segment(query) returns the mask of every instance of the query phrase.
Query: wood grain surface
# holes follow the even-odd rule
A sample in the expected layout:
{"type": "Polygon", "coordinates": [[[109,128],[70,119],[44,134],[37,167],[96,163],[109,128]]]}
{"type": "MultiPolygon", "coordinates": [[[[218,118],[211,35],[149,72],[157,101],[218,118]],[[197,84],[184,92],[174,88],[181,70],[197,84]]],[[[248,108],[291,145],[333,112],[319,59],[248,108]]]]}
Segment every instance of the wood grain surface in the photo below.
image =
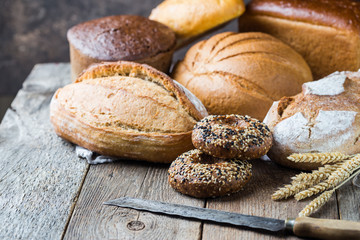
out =
{"type": "MultiPolygon", "coordinates": [[[[103,205],[102,202],[124,196],[128,196],[228,211],[246,214],[283,219],[294,217],[310,200],[297,202],[292,199],[283,201],[271,201],[271,194],[281,185],[290,182],[290,177],[299,172],[280,167],[271,162],[256,160],[252,161],[253,167],[253,176],[242,192],[226,197],[211,199],[197,199],[177,193],[167,184],[167,171],[168,165],[154,164],[143,162],[124,160],[113,163],[89,166],[85,161],[76,157],[73,145],[57,137],[53,131],[49,121],[49,102],[55,90],[70,81],[69,64],[42,64],[36,66],[5,116],[0,126],[0,203],[0,239],[181,239],[275,239],[284,238],[295,239],[295,237],[221,225],[217,225],[133,210],[103,205]]],[[[360,189],[350,182],[342,187],[313,217],[353,220],[360,221],[360,189]]]]}
{"type": "Polygon", "coordinates": [[[88,166],[76,157],[73,145],[58,138],[52,129],[49,119],[49,103],[53,93],[56,89],[69,81],[69,64],[46,64],[44,65],[37,65],[27,79],[22,89],[18,94],[11,108],[7,112],[0,126],[0,223],[0,239],[59,239],[63,232],[83,178],[88,166]]]}

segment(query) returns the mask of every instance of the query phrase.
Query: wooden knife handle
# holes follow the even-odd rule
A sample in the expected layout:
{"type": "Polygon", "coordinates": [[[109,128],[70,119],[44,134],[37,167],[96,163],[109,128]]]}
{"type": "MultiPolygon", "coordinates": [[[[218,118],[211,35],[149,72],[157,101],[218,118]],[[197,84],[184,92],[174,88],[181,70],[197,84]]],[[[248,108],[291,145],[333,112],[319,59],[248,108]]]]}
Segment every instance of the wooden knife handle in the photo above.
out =
{"type": "Polygon", "coordinates": [[[347,221],[343,220],[325,219],[319,219],[307,217],[299,217],[294,220],[287,220],[292,226],[293,233],[297,236],[304,237],[308,237],[322,239],[339,239],[343,240],[348,239],[356,239],[360,240],[360,222],[347,221]]]}

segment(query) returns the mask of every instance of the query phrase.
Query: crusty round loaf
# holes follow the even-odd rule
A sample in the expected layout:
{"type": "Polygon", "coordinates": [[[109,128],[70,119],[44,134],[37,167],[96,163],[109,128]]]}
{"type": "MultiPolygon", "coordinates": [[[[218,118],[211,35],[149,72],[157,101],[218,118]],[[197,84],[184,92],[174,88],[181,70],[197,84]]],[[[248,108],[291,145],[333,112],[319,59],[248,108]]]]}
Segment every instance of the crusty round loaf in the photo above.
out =
{"type": "Polygon", "coordinates": [[[285,97],[273,104],[264,121],[269,127],[273,134],[273,146],[268,153],[271,160],[288,167],[306,170],[318,168],[321,164],[307,163],[295,163],[286,158],[293,153],[307,153],[340,152],[346,154],[354,154],[360,152],[360,143],[359,139],[360,133],[360,72],[336,72],[323,79],[316,81],[303,84],[303,91],[298,95],[291,97],[285,97]]]}
{"type": "Polygon", "coordinates": [[[224,0],[220,1],[216,0],[166,0],[161,3],[153,10],[148,18],[162,23],[173,29],[177,36],[178,44],[179,46],[184,42],[201,34],[213,28],[239,16],[245,11],[245,6],[243,0],[224,0]]]}
{"type": "Polygon", "coordinates": [[[67,36],[70,46],[70,56],[72,72],[72,79],[75,80],[81,72],[93,63],[98,63],[104,61],[113,61],[124,60],[145,63],[156,68],[161,71],[167,72],[170,66],[172,57],[176,42],[175,33],[168,27],[158,22],[150,20],[144,17],[128,15],[118,15],[105,17],[85,22],[77,25],[68,30],[67,36]]]}
{"type": "Polygon", "coordinates": [[[291,96],[301,91],[301,85],[305,82],[312,81],[311,71],[301,56],[288,46],[270,35],[259,33],[245,33],[239,34],[230,32],[226,32],[214,36],[193,46],[187,53],[183,61],[178,64],[174,70],[173,77],[197,96],[203,103],[210,114],[234,114],[247,115],[262,120],[265,116],[273,101],[278,100],[284,96],[291,96]]]}
{"type": "Polygon", "coordinates": [[[94,65],[84,72],[77,82],[68,85],[58,90],[53,97],[50,108],[50,118],[56,133],[62,138],[93,151],[104,155],[148,161],[169,163],[182,153],[193,148],[191,141],[191,135],[192,129],[196,122],[207,115],[206,109],[197,98],[186,89],[163,73],[149,66],[131,62],[121,62],[105,63],[94,65]]]}
{"type": "Polygon", "coordinates": [[[172,162],[168,171],[169,175],[168,180],[171,186],[176,190],[184,194],[199,198],[204,198],[222,196],[240,191],[243,187],[250,179],[252,175],[252,166],[247,161],[243,161],[236,159],[227,159],[217,158],[206,154],[197,149],[193,149],[179,156],[176,160],[172,162]]]}

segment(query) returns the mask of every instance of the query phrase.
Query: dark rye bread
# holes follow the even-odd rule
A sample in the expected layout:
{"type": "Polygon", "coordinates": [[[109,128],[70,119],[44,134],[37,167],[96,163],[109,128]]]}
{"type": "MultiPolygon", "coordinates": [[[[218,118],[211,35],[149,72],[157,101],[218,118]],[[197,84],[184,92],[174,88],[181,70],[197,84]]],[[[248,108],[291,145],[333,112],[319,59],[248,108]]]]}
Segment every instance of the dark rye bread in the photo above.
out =
{"type": "Polygon", "coordinates": [[[312,81],[311,72],[307,64],[301,56],[291,48],[277,39],[267,34],[261,33],[241,33],[225,32],[214,36],[207,40],[202,41],[190,48],[185,57],[174,69],[173,78],[185,86],[201,100],[210,114],[234,114],[247,115],[262,120],[265,116],[273,101],[277,100],[284,96],[293,95],[301,91],[301,86],[304,82],[312,81]]]}
{"type": "Polygon", "coordinates": [[[148,161],[169,163],[182,153],[192,148],[191,139],[191,130],[196,122],[207,115],[205,108],[191,93],[166,75],[159,71],[146,65],[130,62],[120,61],[122,62],[105,63],[94,65],[84,72],[77,82],[67,85],[56,92],[52,100],[50,110],[51,121],[57,134],[67,140],[86,148],[104,155],[148,161]]]}
{"type": "Polygon", "coordinates": [[[315,1],[311,0],[253,0],[247,7],[246,13],[239,18],[239,28],[240,32],[253,31],[258,31],[270,34],[278,38],[291,46],[303,56],[311,68],[315,79],[321,78],[335,71],[350,70],[357,70],[360,66],[360,2],[353,0],[319,0],[315,1]]]}
{"type": "Polygon", "coordinates": [[[93,20],[79,24],[73,27],[68,31],[67,36],[70,46],[70,50],[73,75],[73,80],[84,69],[92,63],[104,61],[116,61],[121,60],[134,61],[142,63],[146,63],[164,72],[168,71],[170,64],[176,41],[175,34],[171,29],[164,25],[141,16],[123,15],[111,16],[93,20]]]}

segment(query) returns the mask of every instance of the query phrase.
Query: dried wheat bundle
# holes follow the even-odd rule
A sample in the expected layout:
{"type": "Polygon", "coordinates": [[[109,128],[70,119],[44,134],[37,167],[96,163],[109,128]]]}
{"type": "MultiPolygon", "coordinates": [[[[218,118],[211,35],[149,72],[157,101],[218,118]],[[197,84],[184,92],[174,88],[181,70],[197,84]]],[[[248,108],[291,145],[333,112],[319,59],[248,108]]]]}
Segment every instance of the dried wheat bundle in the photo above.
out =
{"type": "Polygon", "coordinates": [[[288,157],[287,158],[292,161],[297,162],[315,163],[328,164],[337,162],[341,161],[350,157],[350,156],[343,154],[339,152],[332,152],[330,153],[301,153],[293,154],[288,157]]]}
{"type": "Polygon", "coordinates": [[[335,189],[331,189],[333,190],[326,191],[316,198],[311,202],[298,214],[300,218],[301,217],[305,217],[310,215],[315,212],[323,206],[331,197],[335,191],[335,189]]]}
{"type": "Polygon", "coordinates": [[[308,216],[316,211],[328,201],[336,190],[352,178],[358,174],[360,174],[360,154],[353,155],[349,156],[338,152],[334,152],[330,153],[315,153],[293,154],[287,158],[295,162],[306,162],[328,164],[316,170],[314,170],[310,173],[301,173],[293,177],[291,183],[279,188],[272,196],[272,200],[277,200],[287,198],[294,195],[294,198],[298,201],[316,194],[321,193],[322,194],[309,203],[299,214],[299,216],[308,216]]]}
{"type": "Polygon", "coordinates": [[[329,177],[333,171],[335,171],[340,165],[341,167],[341,163],[337,163],[333,165],[326,165],[323,167],[321,167],[317,170],[313,170],[312,173],[301,173],[291,178],[293,179],[291,183],[284,186],[280,188],[272,195],[272,199],[275,200],[285,199],[298,193],[312,186],[329,177]]]}
{"type": "Polygon", "coordinates": [[[349,178],[352,173],[358,168],[360,167],[360,154],[355,155],[355,156],[348,160],[346,160],[333,172],[331,174],[325,181],[318,184],[308,189],[295,194],[295,199],[298,200],[298,201],[316,194],[336,186],[340,183],[349,178]]]}

